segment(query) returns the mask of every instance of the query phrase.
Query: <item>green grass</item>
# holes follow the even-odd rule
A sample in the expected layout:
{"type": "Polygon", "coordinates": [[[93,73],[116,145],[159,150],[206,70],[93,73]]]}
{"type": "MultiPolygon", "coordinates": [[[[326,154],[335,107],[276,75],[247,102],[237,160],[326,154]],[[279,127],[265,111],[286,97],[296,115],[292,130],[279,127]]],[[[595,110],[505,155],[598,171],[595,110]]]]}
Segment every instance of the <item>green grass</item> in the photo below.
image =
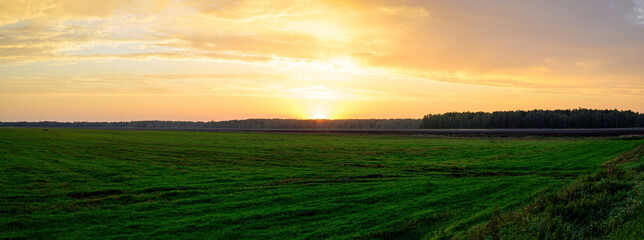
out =
{"type": "Polygon", "coordinates": [[[639,239],[644,238],[644,161],[644,144],[637,148],[603,164],[601,169],[592,175],[587,176],[556,192],[546,193],[537,197],[523,208],[519,208],[505,214],[496,211],[490,221],[474,228],[468,233],[468,239],[639,239]]]}
{"type": "Polygon", "coordinates": [[[472,226],[488,221],[496,208],[506,211],[528,203],[539,193],[556,191],[583,175],[592,174],[603,163],[642,144],[644,140],[621,140],[582,138],[513,138],[435,138],[413,137],[186,132],[162,131],[117,131],[113,130],[27,129],[0,128],[0,236],[6,238],[165,238],[170,237],[220,239],[243,238],[257,239],[312,238],[344,239],[349,238],[446,238],[464,235],[472,226]]]}

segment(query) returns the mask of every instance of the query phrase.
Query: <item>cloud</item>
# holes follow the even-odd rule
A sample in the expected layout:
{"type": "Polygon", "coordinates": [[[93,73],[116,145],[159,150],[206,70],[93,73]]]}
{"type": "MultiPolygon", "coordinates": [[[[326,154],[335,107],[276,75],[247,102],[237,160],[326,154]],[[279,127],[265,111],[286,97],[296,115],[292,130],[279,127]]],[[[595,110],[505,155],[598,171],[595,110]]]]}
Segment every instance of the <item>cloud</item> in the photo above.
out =
{"type": "Polygon", "coordinates": [[[39,61],[82,61],[100,59],[195,59],[255,63],[268,63],[275,59],[285,59],[291,62],[326,62],[349,55],[361,67],[382,75],[401,76],[453,83],[514,88],[602,88],[609,85],[621,88],[644,85],[644,34],[641,30],[643,1],[639,0],[629,1],[540,1],[536,2],[514,1],[306,1],[300,0],[266,1],[253,0],[237,1],[199,1],[125,0],[92,2],[83,0],[53,1],[0,1],[0,64],[24,64],[39,61]]]}
{"type": "Polygon", "coordinates": [[[300,1],[222,1],[215,4],[205,1],[186,1],[185,5],[155,1],[140,2],[130,1],[116,1],[100,6],[84,1],[52,1],[28,2],[7,6],[8,12],[29,12],[25,14],[4,15],[2,28],[7,32],[0,42],[1,48],[12,48],[11,52],[0,56],[5,61],[36,61],[43,57],[66,57],[71,54],[60,51],[79,45],[106,42],[125,42],[138,41],[142,44],[193,51],[216,52],[222,55],[252,55],[256,56],[320,60],[345,55],[350,45],[374,45],[385,40],[364,41],[367,34],[372,40],[384,31],[393,31],[372,25],[364,20],[356,21],[367,17],[374,20],[391,20],[395,17],[421,16],[425,13],[422,9],[368,2],[300,1]],[[34,46],[45,46],[39,55],[30,53],[34,46]],[[152,11],[139,11],[149,4],[167,7],[157,7],[152,11]],[[21,49],[27,49],[22,55],[21,49]]]}
{"type": "Polygon", "coordinates": [[[633,9],[635,23],[636,22],[640,24],[644,24],[644,0],[633,0],[634,5],[633,9]]]}
{"type": "Polygon", "coordinates": [[[8,77],[3,79],[0,83],[2,87],[0,94],[34,94],[38,95],[57,94],[89,95],[98,94],[110,95],[129,94],[183,94],[187,93],[198,94],[211,94],[210,89],[232,82],[242,83],[247,82],[251,79],[260,79],[272,81],[283,81],[283,76],[269,75],[247,74],[243,75],[237,74],[90,74],[92,75],[68,76],[53,76],[55,75],[8,77]]]}
{"type": "Polygon", "coordinates": [[[83,0],[15,0],[11,1],[4,1],[0,2],[0,24],[4,25],[34,19],[44,19],[54,21],[63,21],[73,19],[86,19],[109,18],[120,11],[126,11],[132,13],[147,14],[157,12],[168,4],[171,0],[117,0],[90,2],[83,0]]]}
{"type": "Polygon", "coordinates": [[[7,77],[0,81],[0,96],[16,95],[47,96],[63,95],[78,96],[108,96],[131,95],[170,95],[213,96],[262,97],[292,99],[325,100],[390,101],[395,100],[399,101],[418,100],[411,96],[402,96],[394,92],[371,89],[357,89],[340,85],[326,86],[318,82],[298,81],[284,75],[273,75],[264,73],[248,74],[149,74],[97,74],[73,76],[56,76],[52,75],[34,76],[7,77]]]}

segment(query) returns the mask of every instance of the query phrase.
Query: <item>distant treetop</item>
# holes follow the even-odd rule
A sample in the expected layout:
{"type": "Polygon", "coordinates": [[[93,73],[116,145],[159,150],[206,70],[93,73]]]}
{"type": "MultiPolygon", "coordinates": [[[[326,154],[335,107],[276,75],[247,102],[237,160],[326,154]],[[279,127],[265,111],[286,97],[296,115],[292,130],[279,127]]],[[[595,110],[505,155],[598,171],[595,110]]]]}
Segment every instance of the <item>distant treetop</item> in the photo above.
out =
{"type": "Polygon", "coordinates": [[[429,114],[423,117],[419,128],[426,129],[472,129],[511,128],[635,128],[644,127],[644,114],[631,111],[605,110],[599,110],[579,108],[570,110],[541,110],[519,111],[474,112],[451,112],[440,114],[429,114]]]}
{"type": "Polygon", "coordinates": [[[206,122],[196,121],[139,121],[117,122],[55,122],[51,121],[35,122],[0,122],[0,127],[46,127],[81,128],[121,128],[144,129],[194,129],[213,128],[236,129],[417,129],[420,123],[420,119],[364,119],[316,120],[279,119],[247,119],[243,120],[213,121],[206,122]]]}

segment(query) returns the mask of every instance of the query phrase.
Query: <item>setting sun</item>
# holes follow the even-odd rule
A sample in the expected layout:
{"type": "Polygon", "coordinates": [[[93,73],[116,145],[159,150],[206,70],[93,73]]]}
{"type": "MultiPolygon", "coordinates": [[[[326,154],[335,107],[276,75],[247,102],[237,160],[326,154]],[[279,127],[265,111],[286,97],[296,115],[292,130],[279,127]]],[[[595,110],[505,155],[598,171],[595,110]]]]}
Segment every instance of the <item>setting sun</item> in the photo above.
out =
{"type": "Polygon", "coordinates": [[[328,112],[323,110],[317,110],[312,113],[310,118],[313,119],[330,119],[329,115],[330,116],[328,112]]]}

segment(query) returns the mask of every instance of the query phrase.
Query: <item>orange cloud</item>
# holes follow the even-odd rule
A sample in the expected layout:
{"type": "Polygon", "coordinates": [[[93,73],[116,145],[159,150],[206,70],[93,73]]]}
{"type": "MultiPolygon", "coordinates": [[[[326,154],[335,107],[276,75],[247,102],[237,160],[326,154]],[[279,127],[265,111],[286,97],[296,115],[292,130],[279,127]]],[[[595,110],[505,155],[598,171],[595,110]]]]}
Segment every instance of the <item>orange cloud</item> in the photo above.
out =
{"type": "Polygon", "coordinates": [[[434,1],[339,1],[291,0],[276,1],[124,0],[100,2],[77,0],[0,1],[0,78],[1,94],[28,93],[33,94],[176,94],[208,94],[244,97],[256,96],[278,98],[360,101],[391,101],[407,104],[416,101],[446,101],[454,96],[465,97],[485,90],[490,104],[502,103],[501,98],[522,98],[525,107],[536,97],[552,105],[560,101],[575,102],[569,99],[583,99],[594,104],[616,98],[620,105],[639,103],[635,108],[643,110],[644,74],[644,35],[641,18],[641,1],[608,1],[592,0],[580,2],[434,1]],[[71,62],[83,66],[92,66],[86,71],[73,69],[63,75],[51,67],[35,76],[31,72],[44,64],[65,64],[71,62]],[[115,66],[108,75],[97,61],[134,63],[142,69],[115,66]],[[217,78],[216,74],[229,76],[238,75],[244,78],[217,78]],[[185,76],[182,81],[169,80],[169,76],[185,76]],[[220,85],[211,88],[207,79],[220,85]],[[132,82],[123,79],[139,79],[132,82]]]}

